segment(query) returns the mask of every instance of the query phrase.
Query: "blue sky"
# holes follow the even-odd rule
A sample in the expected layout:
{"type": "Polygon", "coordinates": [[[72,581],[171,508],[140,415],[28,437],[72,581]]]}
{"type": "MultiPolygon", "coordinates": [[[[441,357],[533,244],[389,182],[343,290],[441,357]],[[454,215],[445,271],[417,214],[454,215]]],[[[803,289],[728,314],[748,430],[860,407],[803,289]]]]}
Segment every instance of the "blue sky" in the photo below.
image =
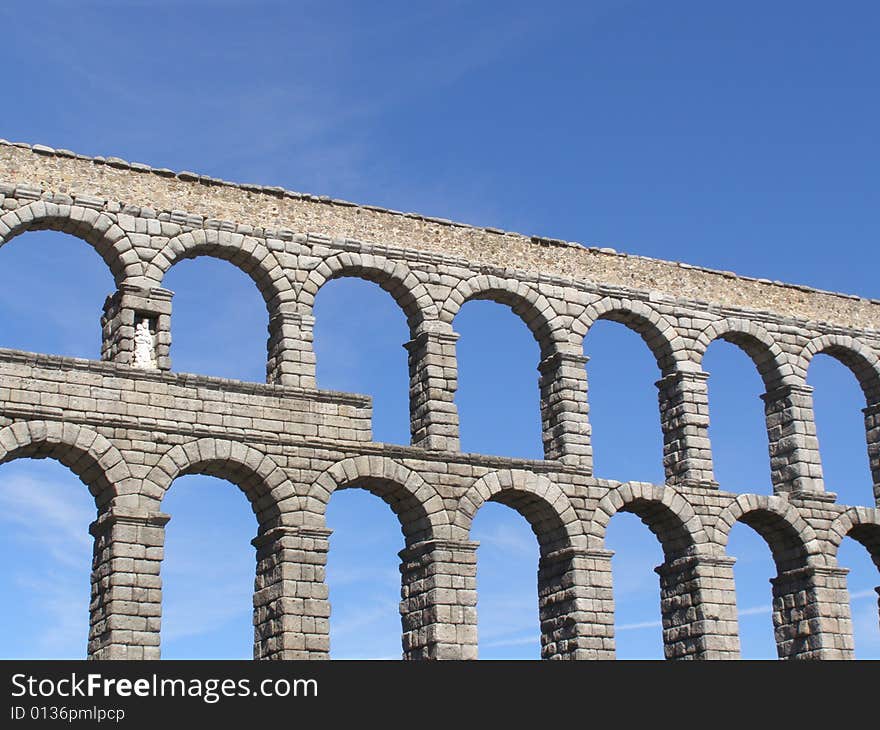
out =
{"type": "MultiPolygon", "coordinates": [[[[879,298],[877,277],[880,237],[880,97],[878,93],[880,10],[874,3],[760,2],[400,3],[116,0],[42,1],[8,0],[0,6],[4,79],[0,137],[332,196],[879,298]]],[[[58,463],[20,460],[0,467],[0,647],[1,656],[82,656],[87,628],[90,496],[77,479],[58,463]]],[[[190,475],[175,482],[163,507],[171,516],[166,544],[163,649],[166,657],[249,657],[255,518],[238,488],[218,480],[190,475]]],[[[101,304],[114,285],[102,262],[88,246],[62,234],[40,232],[19,237],[0,250],[0,346],[97,358],[101,304]]],[[[540,457],[536,345],[524,324],[501,304],[470,302],[457,317],[462,445],[466,451],[540,457]]],[[[404,544],[394,514],[373,495],[350,490],[334,495],[329,506],[333,657],[396,657],[399,653],[397,552],[404,544]]],[[[374,395],[376,439],[407,442],[405,319],[388,295],[373,285],[349,279],[331,282],[318,295],[316,337],[319,385],[374,395]]],[[[202,258],[175,265],[165,282],[174,292],[173,369],[263,380],[267,311],[251,280],[227,263],[202,258]]],[[[599,322],[586,341],[597,476],[658,481],[662,476],[655,362],[639,337],[618,324],[599,322]]],[[[504,507],[489,504],[476,517],[481,657],[537,657],[536,541],[522,517],[504,507]]],[[[749,358],[728,343],[714,343],[706,356],[717,480],[729,491],[770,493],[760,380],[749,358]]],[[[810,368],[827,488],[851,505],[872,502],[857,383],[843,366],[821,355],[810,368]]],[[[611,521],[618,649],[621,657],[661,657],[658,583],[652,568],[663,560],[658,542],[636,517],[621,514],[611,521]]],[[[769,611],[772,562],[764,542],[743,524],[732,532],[744,657],[774,657],[769,611]]],[[[839,557],[850,573],[857,656],[880,658],[875,569],[863,548],[846,540],[839,557]]]]}

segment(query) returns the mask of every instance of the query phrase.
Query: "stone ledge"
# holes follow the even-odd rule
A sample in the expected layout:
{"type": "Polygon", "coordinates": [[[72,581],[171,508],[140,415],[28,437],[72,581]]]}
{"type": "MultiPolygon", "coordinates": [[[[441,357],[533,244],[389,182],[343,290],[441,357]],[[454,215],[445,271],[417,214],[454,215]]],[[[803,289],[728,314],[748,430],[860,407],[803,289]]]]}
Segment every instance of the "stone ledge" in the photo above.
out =
{"type": "Polygon", "coordinates": [[[43,354],[11,349],[0,348],[0,363],[18,363],[61,370],[94,372],[138,382],[155,382],[185,387],[202,387],[214,390],[261,396],[305,399],[321,402],[329,402],[365,408],[370,407],[372,402],[371,396],[338,391],[300,388],[291,386],[253,382],[196,374],[146,370],[106,361],[43,354]]]}

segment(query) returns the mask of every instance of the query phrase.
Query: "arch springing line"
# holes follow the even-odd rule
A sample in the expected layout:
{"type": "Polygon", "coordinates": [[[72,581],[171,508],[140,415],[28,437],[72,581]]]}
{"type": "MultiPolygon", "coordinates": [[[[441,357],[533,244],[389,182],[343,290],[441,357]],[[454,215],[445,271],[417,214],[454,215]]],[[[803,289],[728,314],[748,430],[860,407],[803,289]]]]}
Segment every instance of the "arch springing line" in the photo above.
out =
{"type": "Polygon", "coordinates": [[[207,256],[227,261],[246,274],[254,281],[266,304],[271,315],[280,304],[294,299],[294,292],[289,280],[274,254],[258,239],[241,234],[209,229],[199,229],[183,233],[170,239],[161,250],[156,253],[145,268],[145,276],[160,287],[164,277],[170,268],[181,260],[207,256]]]}
{"type": "Polygon", "coordinates": [[[621,511],[635,513],[658,538],[668,559],[691,553],[698,553],[707,549],[707,535],[701,520],[689,503],[670,486],[662,486],[641,482],[628,482],[611,487],[597,505],[588,527],[590,540],[594,547],[603,549],[608,525],[613,516],[621,511]]]}
{"type": "Polygon", "coordinates": [[[142,263],[126,233],[106,214],[77,205],[61,205],[44,201],[36,201],[0,215],[0,246],[27,231],[34,230],[52,230],[69,234],[86,242],[94,248],[108,266],[117,285],[128,279],[132,279],[142,274],[142,263]]]}
{"type": "Polygon", "coordinates": [[[573,332],[580,341],[584,340],[593,324],[602,319],[621,323],[641,336],[653,354],[663,375],[688,368],[687,345],[671,321],[644,302],[619,299],[607,297],[587,305],[582,313],[573,323],[573,332]]]}
{"type": "Polygon", "coordinates": [[[281,525],[293,526],[302,523],[302,513],[300,499],[284,471],[272,457],[245,444],[216,438],[202,438],[183,444],[174,446],[165,453],[144,480],[142,494],[157,509],[174,480],[181,476],[191,474],[203,474],[230,481],[238,486],[248,499],[263,531],[281,525]]]}
{"type": "Polygon", "coordinates": [[[451,292],[442,306],[439,316],[444,323],[451,325],[463,305],[468,301],[477,300],[491,301],[508,306],[527,326],[538,343],[543,357],[566,348],[568,341],[568,335],[564,328],[560,326],[560,319],[551,302],[542,294],[523,282],[513,279],[508,279],[493,275],[479,275],[461,281],[451,292]]]}
{"type": "Polygon", "coordinates": [[[328,282],[335,279],[347,277],[358,278],[378,284],[382,289],[389,293],[404,313],[411,330],[415,330],[422,322],[437,319],[436,306],[429,292],[405,264],[369,254],[360,254],[349,252],[341,252],[319,262],[309,273],[299,292],[299,301],[304,309],[312,311],[318,291],[328,282]]]}
{"type": "Polygon", "coordinates": [[[710,323],[700,334],[695,343],[695,361],[700,365],[709,346],[715,341],[720,339],[735,345],[745,352],[753,362],[762,378],[766,389],[770,391],[784,384],[793,383],[794,369],[787,354],[768,331],[754,322],[738,318],[727,318],[710,323]]]}
{"type": "Polygon", "coordinates": [[[102,435],[84,426],[50,421],[23,421],[0,429],[0,464],[20,458],[52,458],[67,466],[89,489],[99,509],[103,509],[121,495],[133,492],[135,488],[129,467],[119,450],[102,435]]]}
{"type": "Polygon", "coordinates": [[[397,516],[408,545],[424,540],[450,538],[449,517],[441,495],[416,472],[390,458],[378,456],[359,456],[344,459],[329,467],[316,479],[304,501],[304,508],[315,527],[323,527],[327,505],[334,491],[349,488],[363,488],[381,498],[390,506],[397,516]]]}
{"type": "Polygon", "coordinates": [[[880,358],[875,351],[855,338],[845,335],[822,335],[811,340],[804,348],[799,359],[798,367],[799,373],[804,381],[810,363],[815,355],[822,353],[832,356],[851,370],[857,379],[869,405],[880,403],[880,358]]]}
{"type": "Polygon", "coordinates": [[[582,524],[571,502],[561,488],[545,476],[519,470],[502,470],[488,473],[476,480],[460,498],[453,519],[453,524],[461,540],[468,540],[473,520],[479,509],[488,501],[498,502],[514,509],[528,521],[544,552],[563,547],[586,547],[582,524]]]}

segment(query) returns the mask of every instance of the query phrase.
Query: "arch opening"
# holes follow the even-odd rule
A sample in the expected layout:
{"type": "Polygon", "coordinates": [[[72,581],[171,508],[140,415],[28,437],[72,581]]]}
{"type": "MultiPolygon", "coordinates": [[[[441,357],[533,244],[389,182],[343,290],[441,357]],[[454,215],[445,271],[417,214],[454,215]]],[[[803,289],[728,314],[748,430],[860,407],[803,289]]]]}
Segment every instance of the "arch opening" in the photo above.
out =
{"type": "Polygon", "coordinates": [[[1,347],[41,353],[92,359],[101,359],[101,306],[106,296],[116,288],[111,271],[91,247],[72,234],[50,230],[31,230],[2,245],[0,273],[0,318],[3,322],[1,347]]]}
{"type": "Polygon", "coordinates": [[[281,302],[292,298],[292,289],[274,255],[259,240],[242,235],[209,229],[200,229],[182,234],[170,240],[162,250],[158,252],[146,266],[146,279],[155,282],[155,286],[164,287],[163,281],[170,270],[178,265],[181,261],[206,258],[225,261],[250,278],[262,296],[270,315],[276,310],[281,302]]]}
{"type": "MultiPolygon", "coordinates": [[[[654,568],[664,562],[663,544],[654,529],[664,532],[652,518],[647,521],[633,510],[621,510],[610,519],[604,544],[614,553],[611,562],[614,614],[615,655],[619,659],[664,659],[664,647],[660,584],[654,568]]],[[[647,515],[648,506],[640,510],[647,515]]]]}
{"type": "Polygon", "coordinates": [[[300,519],[299,502],[285,473],[271,457],[241,443],[209,438],[204,438],[173,447],[163,455],[159,462],[147,475],[143,488],[143,496],[152,501],[156,507],[165,499],[173,481],[183,476],[200,475],[230,482],[237,486],[245,496],[257,520],[261,534],[283,523],[282,508],[286,509],[290,519],[300,519]]]}
{"type": "Polygon", "coordinates": [[[508,280],[489,275],[480,275],[463,281],[459,285],[449,296],[440,313],[440,320],[452,325],[464,306],[470,302],[482,301],[491,302],[506,307],[524,323],[540,347],[540,360],[559,350],[565,336],[554,327],[555,313],[551,304],[540,294],[521,282],[508,280]]]}
{"type": "Polygon", "coordinates": [[[457,344],[458,388],[455,398],[459,413],[461,444],[462,451],[536,459],[543,459],[541,408],[536,367],[539,361],[539,348],[519,315],[507,303],[480,299],[466,302],[455,317],[454,324],[460,338],[457,344]]]}
{"type": "MultiPolygon", "coordinates": [[[[520,498],[517,510],[517,500],[505,500],[492,498],[478,510],[471,528],[471,539],[480,543],[477,552],[477,610],[479,658],[484,659],[539,659],[541,654],[541,636],[538,589],[536,581],[540,549],[536,537],[538,530],[523,514],[523,509],[529,510],[529,506],[520,498]]],[[[548,520],[542,519],[538,524],[546,524],[548,520]]]]}
{"type": "Polygon", "coordinates": [[[800,569],[808,563],[808,551],[801,533],[797,527],[786,517],[771,509],[756,508],[744,512],[737,520],[753,529],[764,541],[769,548],[778,572],[783,572],[800,569]]]}
{"type": "Polygon", "coordinates": [[[793,371],[786,354],[778,345],[771,334],[755,323],[746,320],[734,319],[727,319],[711,323],[701,334],[696,343],[696,356],[698,362],[703,362],[707,352],[717,341],[728,343],[735,346],[749,358],[760,376],[766,391],[771,391],[783,385],[793,371]]]}
{"type": "Polygon", "coordinates": [[[777,643],[774,634],[772,594],[769,589],[771,580],[777,575],[777,568],[767,542],[757,530],[744,523],[737,522],[731,529],[726,553],[735,559],[734,578],[738,629],[742,659],[778,659],[777,643]]]}
{"type": "Polygon", "coordinates": [[[587,365],[594,472],[597,476],[626,480],[641,480],[661,485],[665,480],[663,461],[663,437],[658,411],[658,392],[655,386],[658,376],[657,359],[645,345],[642,337],[619,321],[607,321],[603,319],[594,323],[584,341],[584,353],[589,359],[587,365]]]}
{"type": "Polygon", "coordinates": [[[316,381],[320,388],[368,394],[373,398],[373,440],[399,444],[410,444],[410,389],[406,351],[402,346],[409,340],[410,333],[404,316],[395,300],[376,283],[347,275],[335,278],[321,287],[314,301],[314,347],[316,359],[316,381]]]}
{"type": "Polygon", "coordinates": [[[89,490],[98,509],[105,507],[123,490],[130,475],[129,469],[118,450],[104,437],[86,428],[57,422],[36,422],[15,423],[0,430],[0,464],[23,458],[56,460],[70,469],[89,490]]]}
{"type": "Polygon", "coordinates": [[[693,527],[686,522],[683,514],[679,513],[668,504],[653,497],[635,496],[621,507],[618,512],[633,514],[644,524],[657,539],[662,549],[662,554],[666,560],[673,560],[691,553],[696,544],[695,536],[692,531],[693,527]]]}
{"type": "Polygon", "coordinates": [[[716,481],[724,491],[746,493],[772,494],[766,418],[760,396],[767,387],[768,373],[762,370],[760,355],[769,353],[765,348],[750,347],[750,336],[735,337],[732,333],[720,337],[709,344],[703,359],[703,369],[708,372],[709,430],[716,481]]]}
{"type": "Polygon", "coordinates": [[[804,632],[800,617],[814,610],[816,598],[813,573],[815,532],[786,501],[775,497],[742,496],[729,507],[719,523],[723,528],[719,536],[729,556],[738,560],[740,551],[745,558],[742,565],[734,568],[736,578],[745,582],[745,588],[736,585],[738,623],[741,631],[745,628],[746,634],[742,649],[746,657],[769,658],[766,616],[771,614],[776,655],[782,659],[794,658],[810,651],[810,639],[804,632]],[[769,579],[772,589],[769,597],[762,579],[767,577],[766,548],[772,557],[769,579]],[[739,530],[734,543],[730,544],[730,537],[737,524],[747,525],[751,531],[739,530]]]}
{"type": "Polygon", "coordinates": [[[312,502],[311,510],[318,513],[322,523],[331,526],[331,519],[344,531],[335,540],[331,534],[327,566],[337,576],[335,583],[345,585],[346,576],[353,579],[355,591],[351,592],[343,587],[330,596],[329,649],[338,655],[378,658],[392,658],[391,616],[397,618],[396,656],[400,656],[401,644],[404,653],[420,649],[407,645],[407,622],[413,620],[409,613],[419,614],[405,600],[410,593],[419,607],[419,594],[425,593],[425,586],[418,586],[423,566],[408,566],[405,557],[407,550],[431,541],[438,533],[436,518],[427,510],[438,508],[439,497],[432,499],[424,493],[427,488],[418,477],[389,462],[379,465],[355,459],[334,465],[317,482],[318,492],[312,502]],[[342,612],[341,640],[337,642],[333,639],[335,619],[331,601],[341,598],[347,602],[342,612]],[[381,632],[365,644],[352,633],[365,619],[381,632]],[[393,566],[397,573],[396,590],[398,598],[403,598],[397,611],[393,611],[387,578],[393,566]],[[369,617],[352,615],[351,607],[358,599],[366,601],[374,608],[369,617]],[[344,556],[356,553],[355,564],[360,567],[360,574],[345,570],[344,556]],[[399,530],[391,530],[386,507],[379,505],[373,496],[386,504],[397,519],[399,530]],[[335,495],[341,491],[356,493],[341,500],[343,508],[333,509],[335,495]],[[381,584],[371,585],[361,577],[366,569],[367,574],[384,578],[381,584]],[[360,546],[357,541],[361,533],[368,535],[375,545],[360,546]],[[338,545],[342,556],[334,554],[338,545]],[[373,531],[372,524],[378,525],[378,531],[373,531]],[[394,559],[399,554],[404,563],[394,559]],[[382,476],[383,468],[390,473],[382,476]]]}
{"type": "Polygon", "coordinates": [[[857,380],[868,404],[880,402],[880,362],[876,353],[851,337],[826,335],[811,341],[804,350],[803,357],[804,364],[808,372],[816,355],[826,355],[836,360],[847,368],[857,380]]]}
{"type": "Polygon", "coordinates": [[[162,583],[161,655],[165,659],[250,659],[254,652],[254,622],[255,556],[250,543],[256,532],[253,511],[247,508],[246,482],[236,484],[228,480],[229,472],[208,463],[193,468],[191,473],[180,474],[173,482],[162,502],[162,509],[172,517],[165,529],[164,558],[161,565],[162,583]]]}
{"type": "Polygon", "coordinates": [[[813,389],[814,418],[826,492],[837,493],[839,503],[853,505],[875,506],[876,500],[866,450],[866,420],[862,410],[865,406],[865,400],[873,390],[873,385],[864,373],[859,379],[855,354],[831,348],[818,353],[811,359],[807,373],[807,382],[813,389]]]}
{"type": "Polygon", "coordinates": [[[0,248],[26,232],[49,231],[68,234],[88,244],[103,259],[117,285],[130,276],[137,276],[141,271],[140,261],[130,261],[132,248],[125,234],[109,216],[91,209],[75,205],[60,205],[43,201],[36,201],[0,215],[0,248]]]}
{"type": "Polygon", "coordinates": [[[678,363],[683,357],[682,352],[683,342],[678,338],[673,325],[661,315],[642,302],[603,299],[588,306],[579,319],[574,322],[574,335],[584,340],[584,347],[590,334],[599,322],[612,322],[622,325],[639,336],[652,354],[661,375],[666,376],[678,370],[678,363]]]}
{"type": "Polygon", "coordinates": [[[411,272],[403,265],[365,255],[341,254],[321,262],[310,274],[303,286],[300,296],[300,302],[307,311],[313,308],[321,291],[330,283],[342,279],[355,280],[374,284],[390,296],[405,316],[410,333],[414,335],[419,325],[433,313],[433,304],[427,292],[411,272]]]}
{"type": "Polygon", "coordinates": [[[380,499],[388,505],[396,516],[407,546],[426,540],[430,540],[435,536],[436,528],[431,517],[419,498],[397,480],[384,477],[359,476],[342,482],[332,490],[329,499],[337,492],[351,489],[362,490],[380,499]]]}
{"type": "Polygon", "coordinates": [[[350,487],[335,491],[327,505],[326,524],[331,531],[326,569],[326,578],[331,608],[329,621],[330,659],[399,659],[401,655],[401,617],[399,604],[401,596],[401,579],[399,553],[405,546],[400,524],[386,502],[365,484],[360,488],[350,487]]]}
{"type": "Polygon", "coordinates": [[[86,655],[90,624],[89,613],[93,542],[88,529],[95,516],[94,499],[77,483],[72,469],[53,458],[37,461],[22,455],[14,461],[0,466],[0,573],[0,583],[5,600],[0,603],[0,622],[15,629],[2,632],[2,656],[7,659],[83,659],[86,655]]]}
{"type": "Polygon", "coordinates": [[[250,279],[230,261],[203,254],[197,258],[182,259],[167,272],[164,283],[175,291],[172,321],[172,337],[171,354],[174,370],[254,382],[264,382],[266,378],[268,316],[263,302],[250,279]]]}
{"type": "MultiPolygon", "coordinates": [[[[687,502],[671,489],[642,483],[629,483],[613,486],[596,507],[588,536],[592,544],[600,548],[610,545],[607,538],[609,524],[621,513],[631,513],[641,521],[655,537],[661,549],[662,559],[654,561],[656,577],[645,583],[645,587],[659,583],[659,606],[662,619],[659,623],[656,616],[648,613],[638,620],[619,621],[614,606],[614,592],[618,590],[613,577],[607,591],[609,612],[614,610],[613,621],[627,627],[624,631],[646,631],[663,627],[663,655],[667,658],[677,658],[694,654],[696,644],[681,639],[683,635],[701,636],[702,627],[694,627],[681,633],[676,628],[694,624],[692,608],[699,600],[700,578],[696,571],[698,556],[703,552],[706,535],[700,519],[687,502]]],[[[635,545],[648,545],[643,529],[632,519],[625,517],[617,521],[624,524],[623,534],[635,545]]],[[[651,657],[651,642],[637,642],[650,634],[633,637],[637,647],[625,646],[623,656],[630,650],[651,657]]],[[[622,543],[623,556],[629,556],[630,542],[622,543]]],[[[647,575],[648,565],[643,562],[639,565],[643,575],[647,575]]],[[[658,551],[642,547],[645,554],[658,551]]]]}
{"type": "Polygon", "coordinates": [[[536,658],[537,652],[545,659],[563,654],[557,643],[578,619],[572,613],[576,605],[567,591],[571,586],[568,575],[574,566],[572,547],[580,544],[577,519],[573,509],[559,487],[534,475],[511,472],[499,472],[484,476],[462,497],[456,517],[458,526],[472,539],[481,542],[477,552],[477,605],[478,645],[484,649],[483,658],[536,658]],[[499,566],[506,569],[503,582],[499,580],[499,566]],[[535,584],[535,567],[537,567],[537,588],[535,584]]]}
{"type": "Polygon", "coordinates": [[[855,659],[880,659],[880,525],[872,524],[861,524],[853,527],[839,547],[837,559],[839,565],[849,571],[846,579],[849,596],[854,644],[855,659]]]}

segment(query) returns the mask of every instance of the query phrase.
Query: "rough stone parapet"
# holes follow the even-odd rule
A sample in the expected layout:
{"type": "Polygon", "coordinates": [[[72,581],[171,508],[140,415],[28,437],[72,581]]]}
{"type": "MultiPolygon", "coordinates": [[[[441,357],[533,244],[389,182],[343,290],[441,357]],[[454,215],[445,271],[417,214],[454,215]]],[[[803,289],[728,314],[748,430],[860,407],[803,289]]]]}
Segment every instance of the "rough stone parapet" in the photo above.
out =
{"type": "Polygon", "coordinates": [[[176,218],[187,220],[196,215],[200,226],[206,222],[223,220],[284,230],[302,230],[429,251],[438,251],[489,264],[517,260],[524,267],[563,277],[584,278],[621,286],[665,291],[673,300],[692,299],[748,309],[760,301],[764,307],[807,319],[880,330],[880,300],[839,294],[689,265],[623,254],[604,247],[587,247],[561,240],[501,231],[496,228],[474,226],[449,220],[292,191],[272,186],[234,183],[186,171],[178,172],[114,158],[90,157],[50,147],[0,141],[0,181],[18,181],[14,190],[38,200],[40,189],[62,191],[68,200],[96,209],[107,200],[149,200],[153,210],[180,211],[176,218]]]}

